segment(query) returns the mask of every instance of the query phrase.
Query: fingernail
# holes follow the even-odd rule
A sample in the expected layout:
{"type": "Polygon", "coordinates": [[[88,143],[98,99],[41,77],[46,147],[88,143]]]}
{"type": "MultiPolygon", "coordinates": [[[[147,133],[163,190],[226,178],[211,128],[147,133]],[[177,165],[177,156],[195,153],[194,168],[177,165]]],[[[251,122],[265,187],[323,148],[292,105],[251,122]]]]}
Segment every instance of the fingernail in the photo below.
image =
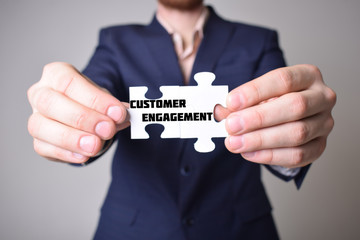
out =
{"type": "Polygon", "coordinates": [[[85,156],[81,154],[77,153],[74,153],[73,151],[72,155],[77,159],[81,160],[85,159],[85,156]]]}
{"type": "Polygon", "coordinates": [[[228,130],[230,134],[237,134],[243,130],[243,123],[242,119],[238,116],[234,115],[235,116],[231,116],[226,120],[226,124],[227,130],[228,130]]]}
{"type": "Polygon", "coordinates": [[[102,138],[105,139],[109,138],[112,132],[111,130],[111,126],[109,122],[103,121],[101,122],[100,122],[96,125],[95,130],[96,134],[102,138]]]}
{"type": "Polygon", "coordinates": [[[93,153],[95,147],[96,141],[96,140],[94,136],[85,136],[80,139],[80,146],[82,150],[88,153],[93,153]]]}
{"type": "Polygon", "coordinates": [[[242,108],[243,103],[242,98],[240,94],[241,93],[233,93],[228,96],[228,100],[227,104],[230,109],[235,109],[237,110],[242,108]]]}
{"type": "Polygon", "coordinates": [[[243,141],[243,136],[229,136],[228,139],[228,143],[231,149],[236,150],[238,150],[242,148],[244,144],[243,141]]]}
{"type": "Polygon", "coordinates": [[[117,106],[113,106],[109,107],[107,111],[107,115],[111,118],[116,122],[120,121],[120,120],[122,117],[122,111],[121,107],[117,106]]]}
{"type": "Polygon", "coordinates": [[[254,157],[256,153],[257,152],[244,152],[246,153],[242,153],[242,156],[245,158],[250,158],[250,159],[254,157]]]}

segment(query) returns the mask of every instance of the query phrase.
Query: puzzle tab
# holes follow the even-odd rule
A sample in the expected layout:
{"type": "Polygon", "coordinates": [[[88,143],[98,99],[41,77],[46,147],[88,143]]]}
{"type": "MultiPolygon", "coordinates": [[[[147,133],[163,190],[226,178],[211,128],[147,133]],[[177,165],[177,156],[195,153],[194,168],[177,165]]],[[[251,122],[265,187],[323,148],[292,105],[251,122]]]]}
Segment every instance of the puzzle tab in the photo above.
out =
{"type": "Polygon", "coordinates": [[[197,139],[194,145],[195,150],[199,152],[211,152],[216,148],[211,138],[226,137],[225,121],[216,122],[213,115],[214,108],[217,104],[226,105],[226,97],[228,93],[228,86],[224,85],[211,85],[215,79],[215,74],[208,72],[201,72],[194,75],[194,78],[198,85],[196,86],[161,86],[162,97],[158,99],[148,99],[144,96],[149,89],[145,86],[129,88],[130,98],[130,108],[128,109],[130,116],[131,139],[148,139],[150,135],[145,131],[145,127],[150,124],[160,124],[164,126],[164,130],[160,137],[163,138],[192,138],[197,139]]]}

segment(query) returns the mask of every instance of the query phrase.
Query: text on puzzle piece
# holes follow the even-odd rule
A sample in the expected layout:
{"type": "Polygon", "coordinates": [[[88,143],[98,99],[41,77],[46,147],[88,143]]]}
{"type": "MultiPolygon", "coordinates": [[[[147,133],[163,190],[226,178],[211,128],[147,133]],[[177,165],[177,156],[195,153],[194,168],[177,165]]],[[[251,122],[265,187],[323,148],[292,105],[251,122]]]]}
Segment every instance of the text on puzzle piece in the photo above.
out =
{"type": "Polygon", "coordinates": [[[213,115],[214,107],[218,104],[225,106],[228,92],[228,86],[223,85],[213,86],[212,83],[215,79],[215,74],[208,72],[201,72],[194,75],[194,78],[198,85],[196,86],[163,86],[159,88],[163,95],[160,99],[147,99],[145,95],[148,89],[147,87],[129,87],[130,99],[130,106],[129,110],[131,126],[131,139],[148,139],[149,135],[145,130],[146,125],[151,124],[160,124],[164,126],[164,130],[161,135],[161,138],[196,138],[197,140],[193,147],[199,152],[210,152],[215,149],[215,145],[210,138],[219,137],[226,137],[225,121],[216,122],[213,115]]]}

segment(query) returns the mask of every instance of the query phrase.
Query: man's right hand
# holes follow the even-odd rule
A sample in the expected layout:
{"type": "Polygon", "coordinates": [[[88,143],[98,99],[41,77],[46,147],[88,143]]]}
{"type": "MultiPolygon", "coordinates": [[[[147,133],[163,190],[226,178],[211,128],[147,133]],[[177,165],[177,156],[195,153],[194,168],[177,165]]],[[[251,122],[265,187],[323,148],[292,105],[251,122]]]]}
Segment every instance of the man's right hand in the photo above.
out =
{"type": "Polygon", "coordinates": [[[68,162],[73,163],[82,163],[87,161],[91,157],[96,155],[102,148],[105,140],[111,139],[117,131],[125,128],[129,126],[126,108],[129,104],[121,102],[105,90],[96,85],[90,80],[83,75],[72,66],[66,63],[52,63],[45,66],[40,81],[34,84],[28,91],[28,98],[33,110],[33,114],[29,117],[28,126],[29,132],[34,139],[34,149],[40,155],[51,160],[68,162]]]}

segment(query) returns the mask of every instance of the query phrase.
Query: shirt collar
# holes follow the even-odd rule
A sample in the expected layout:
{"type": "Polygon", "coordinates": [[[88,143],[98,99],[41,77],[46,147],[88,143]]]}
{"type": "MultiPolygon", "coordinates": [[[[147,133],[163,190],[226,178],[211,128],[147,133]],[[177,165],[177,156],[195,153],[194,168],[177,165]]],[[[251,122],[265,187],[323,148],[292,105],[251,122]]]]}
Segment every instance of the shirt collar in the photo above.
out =
{"type": "MultiPolygon", "coordinates": [[[[198,32],[200,38],[202,39],[203,37],[203,32],[205,24],[209,16],[209,11],[207,7],[204,7],[201,14],[198,19],[194,27],[193,34],[195,35],[196,32],[198,32]]],[[[173,35],[175,32],[174,28],[172,27],[170,23],[157,12],[156,15],[156,17],[158,21],[165,29],[170,35],[173,35]]]]}

